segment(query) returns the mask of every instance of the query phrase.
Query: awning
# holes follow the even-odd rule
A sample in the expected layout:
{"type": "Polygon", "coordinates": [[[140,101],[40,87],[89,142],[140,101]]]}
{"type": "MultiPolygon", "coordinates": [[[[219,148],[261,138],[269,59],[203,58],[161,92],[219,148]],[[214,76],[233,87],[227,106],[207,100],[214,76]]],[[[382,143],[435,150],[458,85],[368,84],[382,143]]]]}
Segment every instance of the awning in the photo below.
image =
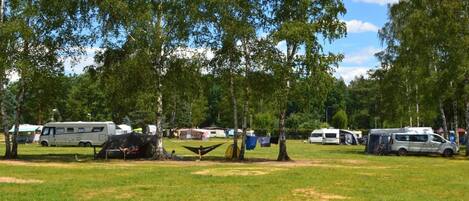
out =
{"type": "MultiPolygon", "coordinates": [[[[42,130],[42,127],[44,126],[36,125],[22,124],[20,125],[19,126],[19,132],[35,132],[37,130],[42,130]]],[[[15,126],[14,126],[8,131],[11,133],[13,133],[15,129],[15,126]]]]}

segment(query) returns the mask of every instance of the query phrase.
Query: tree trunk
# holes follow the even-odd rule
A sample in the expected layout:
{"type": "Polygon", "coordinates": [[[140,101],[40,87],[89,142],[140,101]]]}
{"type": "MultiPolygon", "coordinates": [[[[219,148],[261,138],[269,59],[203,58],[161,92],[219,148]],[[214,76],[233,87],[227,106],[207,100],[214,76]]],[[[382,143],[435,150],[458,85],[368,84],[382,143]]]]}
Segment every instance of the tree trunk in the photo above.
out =
{"type": "Polygon", "coordinates": [[[230,93],[232,102],[233,112],[233,124],[234,130],[233,143],[233,151],[232,158],[233,160],[238,158],[237,153],[238,147],[237,143],[238,133],[238,126],[237,107],[237,100],[235,92],[234,74],[231,70],[230,73],[230,93]]]}
{"type": "Polygon", "coordinates": [[[239,160],[244,160],[244,157],[246,146],[247,130],[247,125],[248,107],[248,102],[250,102],[246,99],[244,102],[243,111],[243,117],[242,128],[243,131],[242,135],[242,139],[240,151],[239,160]]]}
{"type": "Polygon", "coordinates": [[[443,103],[441,99],[439,101],[439,108],[441,117],[443,122],[442,122],[443,124],[443,128],[444,134],[443,133],[444,138],[448,139],[448,132],[447,121],[446,116],[444,112],[443,103]]]}
{"type": "Polygon", "coordinates": [[[455,140],[455,141],[458,146],[460,144],[458,131],[457,131],[459,126],[458,125],[458,116],[457,112],[458,110],[457,106],[457,102],[458,101],[454,100],[453,105],[453,113],[454,117],[453,118],[454,124],[455,140]]]}
{"type": "Polygon", "coordinates": [[[24,78],[20,78],[19,85],[20,90],[17,95],[16,98],[17,105],[16,105],[15,123],[15,127],[14,132],[12,138],[11,157],[11,158],[15,159],[18,155],[18,151],[17,137],[19,133],[19,128],[21,115],[23,102],[24,98],[25,88],[24,84],[22,80],[24,78]]]}
{"type": "Polygon", "coordinates": [[[279,152],[277,160],[280,161],[287,161],[291,160],[289,156],[288,156],[286,144],[285,122],[286,116],[286,109],[284,109],[280,112],[279,125],[279,152]]]}
{"type": "Polygon", "coordinates": [[[297,44],[291,44],[287,43],[287,53],[286,60],[287,70],[282,73],[282,79],[283,87],[280,99],[279,122],[279,152],[277,160],[280,161],[287,161],[291,160],[287,153],[286,138],[285,124],[289,93],[290,85],[289,79],[290,77],[290,71],[293,67],[294,56],[296,55],[297,48],[297,44]]]}
{"type": "Polygon", "coordinates": [[[469,99],[467,99],[465,105],[466,105],[465,109],[465,113],[466,129],[466,156],[469,156],[469,99]]]}
{"type": "MultiPolygon", "coordinates": [[[[5,106],[5,98],[6,94],[5,85],[6,83],[5,66],[2,66],[1,71],[2,69],[0,76],[1,80],[0,81],[0,109],[2,121],[1,125],[2,125],[5,138],[5,153],[4,158],[6,159],[10,159],[11,155],[11,151],[10,136],[8,127],[7,116],[5,106]]],[[[3,23],[4,15],[5,0],[0,0],[0,23],[4,24],[3,23]]]]}
{"type": "Polygon", "coordinates": [[[248,79],[248,75],[250,71],[251,66],[249,52],[247,45],[247,41],[245,39],[243,42],[243,49],[245,61],[244,86],[244,95],[245,101],[244,99],[243,114],[243,132],[242,137],[241,148],[239,158],[239,160],[244,160],[245,156],[246,144],[245,144],[247,136],[247,130],[248,128],[247,123],[247,119],[249,115],[249,104],[250,92],[248,79]]]}
{"type": "Polygon", "coordinates": [[[158,160],[162,160],[166,159],[165,152],[164,154],[163,139],[162,118],[163,113],[162,108],[162,100],[161,79],[161,66],[155,66],[157,73],[156,71],[157,76],[156,81],[156,141],[154,155],[154,159],[158,160]]]}
{"type": "Polygon", "coordinates": [[[11,157],[11,144],[10,137],[7,114],[5,106],[5,101],[6,91],[4,87],[5,80],[5,76],[2,76],[2,80],[0,82],[0,104],[1,120],[2,122],[1,123],[3,130],[5,138],[5,153],[4,158],[6,159],[10,159],[11,157]]]}

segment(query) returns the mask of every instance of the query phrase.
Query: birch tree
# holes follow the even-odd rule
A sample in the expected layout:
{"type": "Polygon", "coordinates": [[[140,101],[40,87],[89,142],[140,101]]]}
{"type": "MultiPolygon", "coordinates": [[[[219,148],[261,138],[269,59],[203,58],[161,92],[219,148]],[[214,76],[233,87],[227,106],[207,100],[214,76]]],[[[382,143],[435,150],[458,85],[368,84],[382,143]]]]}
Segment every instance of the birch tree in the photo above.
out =
{"type": "Polygon", "coordinates": [[[305,67],[305,71],[310,75],[316,75],[315,70],[322,72],[327,72],[331,70],[331,66],[336,65],[342,56],[329,53],[325,53],[319,39],[323,37],[326,41],[331,42],[335,39],[345,36],[346,29],[344,23],[339,20],[339,16],[345,14],[346,10],[341,0],[325,1],[301,0],[299,1],[269,1],[267,10],[270,11],[270,25],[271,29],[270,34],[275,44],[281,43],[285,44],[285,49],[281,59],[282,63],[279,67],[272,70],[280,85],[276,93],[279,113],[279,152],[277,160],[282,161],[291,160],[287,153],[286,140],[285,122],[287,115],[287,105],[289,101],[291,87],[294,82],[294,75],[301,72],[301,67],[305,67]],[[304,53],[301,51],[304,47],[304,53]]]}

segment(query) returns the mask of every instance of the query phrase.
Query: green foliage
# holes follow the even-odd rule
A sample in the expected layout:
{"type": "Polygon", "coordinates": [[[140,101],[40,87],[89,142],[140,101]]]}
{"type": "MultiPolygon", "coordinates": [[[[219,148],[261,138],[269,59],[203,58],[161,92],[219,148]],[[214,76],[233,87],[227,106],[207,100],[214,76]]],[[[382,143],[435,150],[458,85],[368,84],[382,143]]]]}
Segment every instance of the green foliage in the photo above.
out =
{"type": "Polygon", "coordinates": [[[333,127],[343,129],[347,128],[348,123],[348,119],[347,115],[344,110],[340,109],[342,110],[337,111],[332,118],[332,125],[333,127]]]}
{"type": "Polygon", "coordinates": [[[320,123],[318,119],[315,119],[313,115],[305,113],[293,113],[292,115],[291,113],[287,119],[286,126],[287,128],[296,129],[316,129],[320,127],[320,123]]]}

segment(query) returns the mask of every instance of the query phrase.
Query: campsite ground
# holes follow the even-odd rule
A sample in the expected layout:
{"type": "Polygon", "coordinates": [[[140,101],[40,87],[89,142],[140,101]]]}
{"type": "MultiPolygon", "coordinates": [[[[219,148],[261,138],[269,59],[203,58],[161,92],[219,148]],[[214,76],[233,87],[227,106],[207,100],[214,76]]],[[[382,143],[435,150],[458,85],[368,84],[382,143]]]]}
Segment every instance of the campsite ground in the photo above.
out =
{"type": "MultiPolygon", "coordinates": [[[[41,147],[37,145],[21,145],[19,149],[20,161],[0,161],[0,200],[325,200],[469,200],[469,161],[460,155],[450,159],[437,156],[371,156],[363,154],[364,146],[342,146],[306,144],[301,141],[288,141],[288,151],[294,162],[274,162],[278,149],[276,144],[269,148],[258,148],[247,152],[248,162],[236,163],[224,161],[223,156],[228,143],[208,154],[203,161],[195,161],[195,157],[180,145],[190,145],[194,146],[215,144],[226,140],[212,140],[207,142],[191,141],[165,140],[166,150],[174,150],[192,161],[148,161],[122,160],[98,161],[92,160],[93,148],[65,147],[41,147]]],[[[0,143],[0,151],[4,151],[4,145],[0,143]]]]}

